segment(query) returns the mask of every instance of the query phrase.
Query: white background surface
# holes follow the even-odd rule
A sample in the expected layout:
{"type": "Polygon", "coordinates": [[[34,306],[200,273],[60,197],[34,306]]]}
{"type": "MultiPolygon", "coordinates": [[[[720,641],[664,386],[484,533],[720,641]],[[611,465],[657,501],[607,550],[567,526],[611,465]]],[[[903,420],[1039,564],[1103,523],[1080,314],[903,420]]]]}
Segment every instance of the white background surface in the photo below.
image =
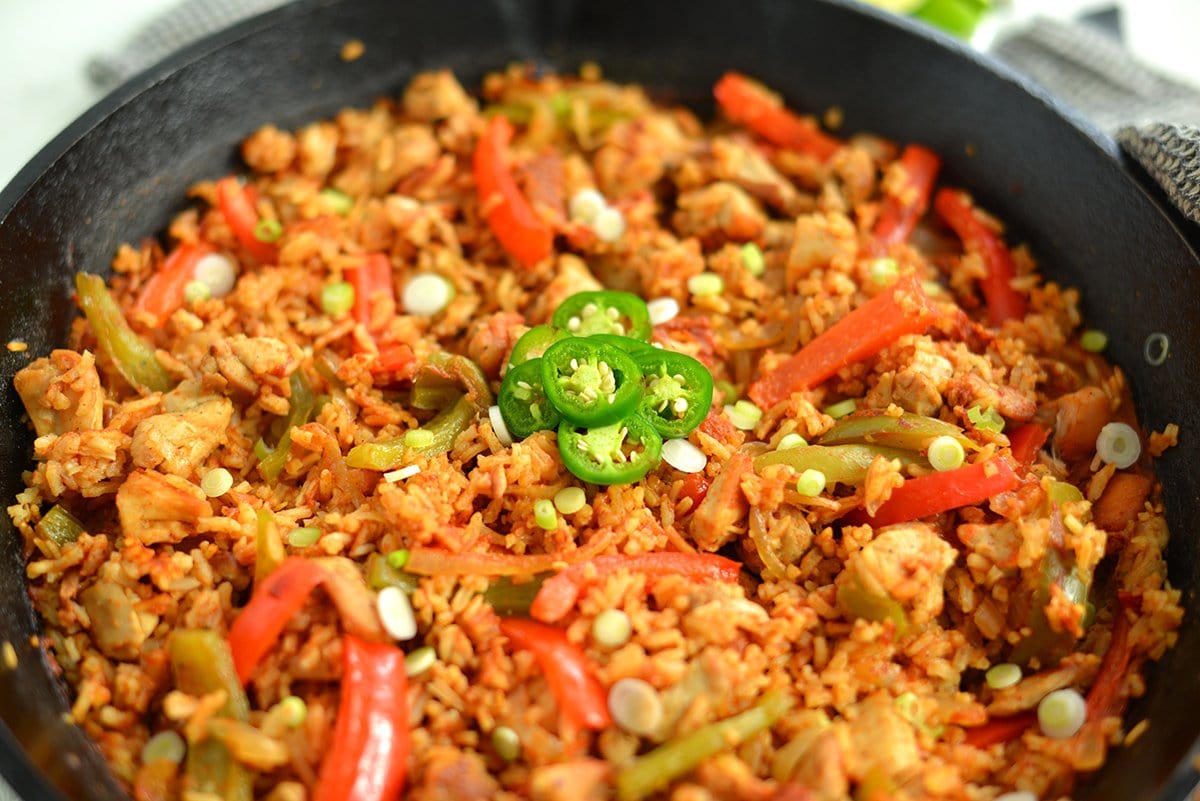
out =
{"type": "MultiPolygon", "coordinates": [[[[85,70],[88,60],[96,55],[118,51],[134,32],[157,14],[182,0],[0,0],[0,187],[7,183],[26,161],[103,94],[88,82],[85,70]]],[[[1068,19],[1083,10],[1121,5],[1129,46],[1137,55],[1176,75],[1200,84],[1200,49],[1195,43],[1200,36],[1200,0],[1009,0],[978,37],[982,42],[1003,25],[1018,23],[1038,14],[1068,19]]]]}

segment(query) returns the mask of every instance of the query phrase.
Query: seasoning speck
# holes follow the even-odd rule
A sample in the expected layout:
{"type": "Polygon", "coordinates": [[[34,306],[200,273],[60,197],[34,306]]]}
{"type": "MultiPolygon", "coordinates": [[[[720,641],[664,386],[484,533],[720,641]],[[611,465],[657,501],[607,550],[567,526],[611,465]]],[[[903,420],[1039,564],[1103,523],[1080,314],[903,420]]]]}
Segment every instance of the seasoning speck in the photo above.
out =
{"type": "Polygon", "coordinates": [[[360,39],[350,39],[342,47],[340,53],[340,58],[346,62],[352,62],[360,58],[365,52],[365,45],[360,39]]]}
{"type": "Polygon", "coordinates": [[[4,667],[11,671],[16,669],[18,665],[18,659],[16,651],[11,642],[5,641],[0,649],[0,653],[2,653],[3,663],[4,667]]]}
{"type": "Polygon", "coordinates": [[[12,340],[7,343],[7,349],[11,352],[17,353],[24,352],[29,348],[26,342],[19,340],[12,340]]]}

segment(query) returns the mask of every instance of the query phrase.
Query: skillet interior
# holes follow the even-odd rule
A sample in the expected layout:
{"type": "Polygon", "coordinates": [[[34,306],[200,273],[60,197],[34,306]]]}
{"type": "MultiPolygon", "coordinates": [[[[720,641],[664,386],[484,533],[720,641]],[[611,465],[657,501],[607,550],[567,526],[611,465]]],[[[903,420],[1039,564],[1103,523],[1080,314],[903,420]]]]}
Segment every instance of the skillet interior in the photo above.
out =
{"type": "MultiPolygon", "coordinates": [[[[1109,354],[1130,376],[1145,426],[1180,423],[1184,440],[1160,462],[1171,529],[1170,572],[1190,617],[1200,616],[1200,546],[1190,535],[1190,518],[1200,511],[1200,441],[1193,435],[1200,425],[1200,321],[1190,300],[1200,296],[1200,261],[1163,211],[1118,164],[1111,143],[1071,123],[1056,106],[956,44],[838,0],[765,0],[735,4],[714,0],[671,0],[653,5],[627,0],[588,5],[556,0],[409,0],[401,5],[387,0],[309,0],[248,22],[186,51],[119,90],[47,147],[0,196],[0,342],[16,338],[30,343],[26,355],[0,351],[1,496],[17,493],[32,441],[10,380],[17,369],[65,340],[71,316],[70,277],[76,269],[105,271],[118,243],[162,231],[192,181],[238,168],[233,156],[239,140],[265,121],[291,126],[395,90],[419,69],[448,66],[470,87],[487,71],[514,59],[530,59],[561,70],[596,59],[614,79],[645,83],[658,95],[710,112],[709,87],[721,72],[733,66],[766,80],[799,109],[844,108],[846,130],[875,130],[896,139],[921,141],[945,156],[947,179],[963,183],[1031,245],[1049,276],[1083,288],[1085,313],[1112,336],[1109,354]],[[1142,342],[1153,331],[1168,332],[1173,346],[1166,365],[1153,369],[1142,359],[1142,342]],[[365,41],[365,57],[346,65],[336,54],[349,37],[365,41]]],[[[25,591],[21,555],[7,515],[0,518],[0,639],[16,645],[20,667],[0,677],[0,771],[25,798],[57,798],[45,775],[69,798],[123,799],[99,755],[78,730],[61,721],[67,698],[28,639],[37,630],[25,591]]],[[[1079,799],[1177,799],[1197,781],[1191,765],[1200,719],[1189,711],[1200,707],[1200,628],[1188,622],[1176,647],[1151,673],[1148,695],[1133,705],[1129,720],[1150,716],[1152,727],[1133,747],[1115,750],[1103,773],[1080,789],[1079,799]]]]}

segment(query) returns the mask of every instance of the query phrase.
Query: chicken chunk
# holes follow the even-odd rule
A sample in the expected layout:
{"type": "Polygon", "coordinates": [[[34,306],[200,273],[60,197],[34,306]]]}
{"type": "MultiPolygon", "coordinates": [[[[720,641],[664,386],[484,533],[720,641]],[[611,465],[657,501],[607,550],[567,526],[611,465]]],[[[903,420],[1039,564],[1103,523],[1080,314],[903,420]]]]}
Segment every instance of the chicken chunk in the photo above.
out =
{"type": "Polygon", "coordinates": [[[564,254],[557,259],[555,277],[550,280],[534,305],[530,318],[535,323],[548,322],[555,309],[567,298],[579,292],[600,290],[604,287],[596,278],[582,259],[571,254],[564,254]]]}
{"type": "Polygon", "coordinates": [[[120,431],[109,429],[70,431],[58,436],[50,435],[38,438],[34,445],[35,456],[40,462],[34,481],[45,490],[46,497],[53,499],[68,491],[77,492],[86,497],[97,497],[115,492],[129,465],[130,436],[120,431]]]}
{"type": "Polygon", "coordinates": [[[887,776],[893,776],[915,766],[920,758],[914,726],[901,715],[893,698],[886,693],[880,692],[865,699],[857,708],[858,713],[850,727],[851,740],[855,756],[853,767],[854,774],[860,778],[872,767],[880,768],[887,776]]]}
{"type": "Polygon", "coordinates": [[[955,551],[928,524],[912,523],[887,527],[878,532],[875,538],[847,561],[846,568],[838,578],[839,587],[848,584],[872,596],[891,598],[905,608],[911,622],[918,625],[930,621],[943,611],[945,573],[955,561],[955,551]]]}
{"type": "Polygon", "coordinates": [[[773,207],[785,212],[798,211],[799,194],[793,184],[784,176],[758,151],[746,144],[724,137],[715,137],[710,148],[714,164],[714,173],[718,179],[731,182],[773,207]]]}
{"type": "Polygon", "coordinates": [[[204,494],[198,487],[182,478],[153,471],[134,471],[118,490],[116,501],[120,523],[125,536],[134,538],[147,545],[165,542],[178,542],[195,532],[197,519],[211,514],[211,508],[204,494]]]}
{"type": "Polygon", "coordinates": [[[446,746],[434,746],[427,752],[422,778],[412,789],[410,797],[415,801],[469,801],[494,797],[499,789],[495,780],[489,773],[481,758],[475,754],[446,746]]]}
{"type": "Polygon", "coordinates": [[[104,577],[81,592],[80,597],[91,622],[92,639],[104,654],[115,659],[132,660],[137,659],[142,645],[157,623],[157,618],[151,615],[142,615],[134,607],[135,597],[124,587],[104,577]]]}
{"type": "Polygon", "coordinates": [[[145,469],[158,469],[166,473],[186,478],[192,474],[224,439],[233,414],[233,405],[227,398],[211,398],[201,401],[185,411],[155,415],[138,424],[133,436],[132,455],[135,466],[145,469]]]}
{"type": "Polygon", "coordinates": [[[204,372],[219,372],[221,380],[238,395],[257,396],[257,401],[270,414],[285,415],[289,409],[288,397],[290,393],[287,380],[299,365],[298,354],[283,341],[270,337],[249,337],[240,334],[213,342],[210,349],[212,362],[204,365],[204,372]]]}
{"type": "Polygon", "coordinates": [[[282,172],[292,164],[297,152],[297,144],[294,136],[272,125],[265,125],[245,140],[242,145],[242,155],[247,165],[259,172],[282,172]]]}
{"type": "Polygon", "coordinates": [[[681,193],[677,201],[678,209],[672,219],[673,226],[680,235],[696,237],[708,247],[715,247],[726,242],[743,242],[756,239],[763,233],[766,225],[766,216],[757,202],[744,190],[736,184],[722,181],[705,187],[681,193]]]}
{"type": "Polygon", "coordinates": [[[986,408],[991,407],[1007,419],[1023,422],[1031,420],[1037,410],[1036,400],[1031,395],[1011,386],[990,383],[980,376],[973,373],[961,374],[952,380],[945,391],[947,402],[952,405],[966,408],[977,405],[986,408]]]}
{"type": "Polygon", "coordinates": [[[594,759],[582,759],[571,762],[539,766],[533,770],[530,782],[530,792],[534,801],[602,801],[609,797],[610,766],[605,762],[594,759]]]}
{"type": "Polygon", "coordinates": [[[420,122],[432,122],[449,117],[474,111],[476,107],[474,102],[449,70],[441,70],[420,73],[407,87],[403,96],[403,107],[406,115],[420,122]]]}
{"type": "Polygon", "coordinates": [[[467,347],[467,355],[478,364],[488,376],[498,377],[501,369],[516,342],[528,329],[523,315],[515,312],[497,312],[474,322],[471,327],[467,347]]]}
{"type": "Polygon", "coordinates": [[[809,789],[815,801],[838,801],[848,796],[849,786],[845,757],[838,736],[838,725],[823,730],[797,761],[790,778],[800,785],[809,789]]]}
{"type": "Polygon", "coordinates": [[[99,429],[103,424],[103,409],[105,397],[95,366],[94,356],[88,350],[81,354],[68,350],[53,350],[49,357],[40,358],[16,373],[13,382],[38,436],[99,429]]]}
{"type": "Polygon", "coordinates": [[[858,234],[851,220],[844,215],[835,213],[814,213],[797,218],[791,248],[788,255],[786,270],[787,287],[791,287],[813,270],[826,267],[836,259],[853,260],[858,252],[858,234]]]}

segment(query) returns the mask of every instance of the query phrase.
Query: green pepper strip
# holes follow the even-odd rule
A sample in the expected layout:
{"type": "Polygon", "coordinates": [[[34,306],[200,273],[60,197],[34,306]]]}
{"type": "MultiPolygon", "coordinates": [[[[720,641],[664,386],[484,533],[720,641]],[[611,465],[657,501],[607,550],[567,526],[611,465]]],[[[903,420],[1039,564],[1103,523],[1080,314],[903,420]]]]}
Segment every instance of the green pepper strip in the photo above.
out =
{"type": "Polygon", "coordinates": [[[563,418],[581,426],[602,426],[614,423],[636,409],[642,395],[642,374],[632,357],[625,352],[585,337],[573,337],[557,343],[547,350],[541,360],[542,384],[546,396],[563,418]]]}
{"type": "Polygon", "coordinates": [[[290,376],[290,407],[284,431],[276,447],[260,459],[259,468],[265,478],[269,481],[275,481],[282,472],[289,455],[291,443],[291,432],[293,428],[304,425],[310,421],[317,407],[317,401],[305,376],[299,369],[290,376]]]}
{"type": "MultiPolygon", "coordinates": [[[[491,406],[493,398],[485,375],[477,363],[465,356],[438,351],[430,356],[420,370],[414,380],[414,389],[421,384],[431,388],[453,387],[457,386],[465,390],[467,398],[477,411],[484,412],[491,406]]],[[[446,402],[442,406],[432,408],[445,409],[455,398],[443,398],[446,402]]]]}
{"type": "Polygon", "coordinates": [[[578,336],[588,336],[598,334],[612,334],[625,336],[644,341],[649,341],[652,328],[646,303],[639,296],[626,292],[603,290],[576,293],[568,298],[556,309],[552,318],[553,325],[578,336]]]}
{"type": "Polygon", "coordinates": [[[613,334],[592,334],[588,338],[623,351],[634,357],[636,361],[641,355],[649,353],[657,353],[663,350],[645,342],[630,337],[613,334]]]}
{"type": "Polygon", "coordinates": [[[493,580],[483,594],[484,600],[489,603],[497,614],[504,616],[528,616],[534,600],[544,581],[553,574],[538,574],[530,580],[515,581],[511,578],[506,576],[493,580]]]}
{"type": "Polygon", "coordinates": [[[839,606],[853,618],[861,618],[877,622],[894,621],[896,628],[896,632],[902,634],[907,629],[908,623],[907,615],[902,605],[890,596],[869,591],[856,575],[851,575],[846,582],[838,586],[836,598],[839,606]]]}
{"type": "Polygon", "coordinates": [[[756,458],[753,466],[758,472],[770,465],[785,464],[791,467],[799,474],[808,469],[816,469],[825,475],[827,485],[838,483],[854,486],[859,485],[865,480],[868,468],[877,456],[899,460],[903,466],[916,463],[924,463],[920,456],[910,451],[875,445],[848,444],[827,446],[804,446],[766,453],[756,458]]]}
{"type": "Polygon", "coordinates": [[[377,592],[386,587],[397,587],[410,596],[418,589],[418,577],[403,570],[396,569],[389,564],[385,555],[374,553],[369,556],[366,567],[366,583],[370,589],[377,592]]]}
{"type": "Polygon", "coordinates": [[[286,558],[286,553],[273,515],[269,509],[260,509],[257,511],[255,548],[256,552],[255,571],[255,582],[256,586],[267,579],[286,558]]]}
{"type": "Polygon", "coordinates": [[[535,358],[510,367],[501,385],[499,393],[498,404],[505,423],[514,438],[525,438],[538,431],[556,429],[561,421],[560,413],[548,400],[542,384],[542,359],[535,358]]]}
{"type": "MultiPolygon", "coordinates": [[[[237,676],[228,645],[218,632],[206,630],[178,629],[170,634],[168,641],[169,657],[176,689],[195,697],[222,690],[228,698],[218,715],[246,723],[249,717],[249,703],[237,676]]],[[[189,746],[185,768],[185,790],[198,793],[209,793],[227,801],[252,801],[252,775],[234,759],[225,745],[213,737],[189,746]]]]}
{"type": "Polygon", "coordinates": [[[1035,658],[1044,666],[1070,647],[1072,638],[1069,632],[1054,632],[1045,613],[1045,607],[1050,602],[1052,585],[1058,584],[1071,603],[1085,605],[1087,601],[1088,587],[1079,574],[1077,567],[1068,563],[1061,553],[1051,547],[1042,560],[1039,583],[1034,595],[1030,622],[1031,634],[1015,646],[1010,657],[1011,661],[1020,665],[1025,665],[1035,658]]]}
{"type": "Polygon", "coordinates": [[[558,445],[563,462],[570,472],[582,480],[601,485],[636,482],[660,463],[662,440],[650,423],[635,414],[623,420],[607,426],[590,428],[581,433],[571,423],[564,421],[558,429],[558,445]],[[640,451],[626,452],[627,441],[642,446],[640,451]]]}
{"type": "Polygon", "coordinates": [[[176,383],[158,361],[153,348],[133,332],[116,302],[108,291],[103,279],[98,276],[80,272],[75,275],[76,292],[89,325],[96,336],[100,350],[110,359],[123,378],[136,388],[152,392],[168,392],[176,383]]]}
{"type": "Polygon", "coordinates": [[[511,351],[508,364],[514,366],[541,357],[549,347],[561,340],[572,336],[570,333],[550,325],[542,324],[530,329],[518,339],[511,351]]]}
{"type": "Polygon", "coordinates": [[[383,471],[388,471],[412,462],[419,456],[429,457],[449,451],[457,438],[475,418],[477,411],[469,396],[463,395],[454,404],[437,415],[418,430],[428,432],[433,435],[428,444],[413,448],[405,444],[405,436],[401,436],[377,442],[360,444],[351,449],[345,460],[347,467],[383,471]]]}
{"type": "Polygon", "coordinates": [[[82,523],[73,515],[60,505],[56,504],[42,516],[41,520],[35,525],[35,530],[38,535],[62,547],[76,542],[85,529],[82,523]]]}
{"type": "Polygon", "coordinates": [[[635,355],[635,361],[642,372],[644,393],[638,409],[640,415],[649,421],[663,438],[684,437],[703,422],[711,406],[714,385],[712,375],[705,366],[692,357],[675,352],[650,348],[651,352],[635,355]]]}
{"type": "Polygon", "coordinates": [[[857,443],[874,444],[911,451],[924,451],[932,440],[940,436],[951,436],[967,449],[978,450],[978,445],[957,426],[934,418],[907,413],[895,417],[879,411],[869,411],[857,413],[842,419],[819,439],[821,445],[831,445],[857,443]]]}
{"type": "Polygon", "coordinates": [[[793,704],[791,698],[779,691],[768,692],[758,705],[733,717],[704,726],[688,734],[666,743],[633,761],[618,774],[616,782],[617,796],[620,801],[638,801],[666,787],[673,781],[695,769],[702,761],[724,751],[734,748],[754,736],[769,729],[787,713],[793,704]]]}

